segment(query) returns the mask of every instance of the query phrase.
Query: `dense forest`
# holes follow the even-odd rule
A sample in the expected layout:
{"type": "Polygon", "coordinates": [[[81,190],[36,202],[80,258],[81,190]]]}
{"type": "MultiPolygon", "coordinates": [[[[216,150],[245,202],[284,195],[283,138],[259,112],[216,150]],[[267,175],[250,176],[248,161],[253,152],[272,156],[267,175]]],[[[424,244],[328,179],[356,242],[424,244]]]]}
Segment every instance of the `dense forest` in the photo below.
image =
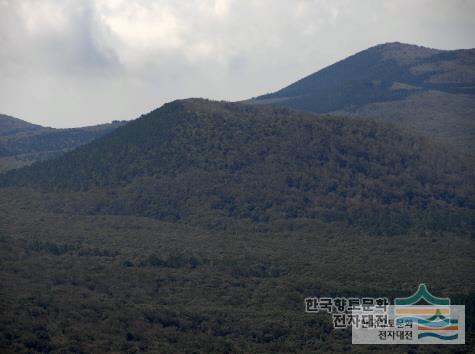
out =
{"type": "Polygon", "coordinates": [[[85,128],[59,130],[33,125],[11,117],[0,116],[0,353],[360,353],[385,354],[473,353],[475,346],[475,246],[475,156],[458,148],[473,145],[473,51],[442,51],[393,43],[369,49],[275,93],[252,101],[237,103],[192,99],[173,101],[133,121],[85,128]],[[466,306],[466,345],[351,345],[351,329],[335,329],[329,313],[305,313],[306,297],[406,297],[424,282],[433,294],[466,306]]]}
{"type": "Polygon", "coordinates": [[[58,157],[1,175],[0,200],[0,284],[0,350],[4,353],[98,353],[102,352],[205,353],[340,353],[468,353],[473,347],[474,290],[473,229],[474,216],[473,169],[470,158],[389,125],[307,113],[286,108],[194,99],[172,102],[96,140],[58,157]],[[304,299],[309,296],[397,297],[410,294],[424,281],[434,293],[466,306],[467,346],[351,346],[351,331],[334,329],[330,315],[304,313],[304,299]]]}
{"type": "Polygon", "coordinates": [[[193,227],[146,217],[80,214],[60,209],[71,195],[65,194],[52,211],[50,193],[21,188],[2,188],[0,195],[0,256],[2,260],[0,271],[0,352],[5,353],[99,353],[103,352],[154,353],[323,353],[470,353],[474,345],[473,322],[475,308],[474,247],[472,237],[441,231],[408,232],[403,235],[369,235],[363,231],[331,223],[320,223],[311,230],[265,231],[258,232],[233,229],[219,231],[204,227],[193,227]],[[466,304],[466,345],[422,346],[387,346],[351,345],[351,332],[334,328],[330,315],[304,313],[304,299],[309,296],[397,297],[411,294],[420,282],[425,282],[433,294],[450,297],[454,304],[466,304]]]}
{"type": "Polygon", "coordinates": [[[311,227],[316,222],[340,222],[372,232],[398,234],[412,229],[455,230],[466,232],[473,229],[474,207],[473,168],[463,157],[393,127],[368,121],[356,121],[295,111],[284,108],[213,102],[203,99],[171,102],[104,137],[59,158],[8,173],[0,178],[2,185],[27,186],[55,192],[81,192],[66,203],[73,211],[87,210],[92,213],[138,215],[173,221],[180,221],[224,227],[228,224],[278,228],[311,227]]]}

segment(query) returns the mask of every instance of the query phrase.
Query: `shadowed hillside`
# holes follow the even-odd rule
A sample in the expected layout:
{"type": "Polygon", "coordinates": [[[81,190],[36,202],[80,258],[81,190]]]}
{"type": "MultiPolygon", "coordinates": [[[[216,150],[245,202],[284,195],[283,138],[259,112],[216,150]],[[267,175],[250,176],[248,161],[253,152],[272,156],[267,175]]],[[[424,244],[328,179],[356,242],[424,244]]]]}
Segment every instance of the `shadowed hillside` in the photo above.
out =
{"type": "Polygon", "coordinates": [[[100,137],[112,131],[125,123],[122,122],[116,122],[94,126],[68,129],[56,129],[32,124],[16,118],[4,115],[0,115],[0,173],[12,169],[31,164],[32,162],[46,160],[60,155],[77,147],[100,137]]]}
{"type": "Polygon", "coordinates": [[[450,51],[433,49],[398,43],[389,43],[369,48],[306,77],[274,93],[261,96],[250,102],[259,103],[273,103],[314,112],[370,117],[392,123],[447,142],[469,151],[474,151],[475,129],[475,49],[450,51]]]}
{"type": "Polygon", "coordinates": [[[266,225],[274,227],[313,227],[320,222],[341,222],[376,232],[399,233],[414,227],[445,230],[458,229],[467,230],[473,221],[473,174],[460,158],[419,138],[382,124],[317,115],[276,107],[213,102],[194,99],[169,103],[108,135],[61,157],[6,174],[2,179],[3,185],[27,186],[61,193],[78,191],[82,198],[70,197],[68,202],[77,210],[97,213],[142,215],[168,220],[204,223],[211,227],[221,227],[230,222],[242,225],[266,225]]]}
{"type": "Polygon", "coordinates": [[[6,115],[0,114],[0,137],[10,136],[12,135],[32,132],[37,131],[44,129],[48,129],[49,128],[44,128],[38,125],[32,124],[22,120],[6,115]]]}

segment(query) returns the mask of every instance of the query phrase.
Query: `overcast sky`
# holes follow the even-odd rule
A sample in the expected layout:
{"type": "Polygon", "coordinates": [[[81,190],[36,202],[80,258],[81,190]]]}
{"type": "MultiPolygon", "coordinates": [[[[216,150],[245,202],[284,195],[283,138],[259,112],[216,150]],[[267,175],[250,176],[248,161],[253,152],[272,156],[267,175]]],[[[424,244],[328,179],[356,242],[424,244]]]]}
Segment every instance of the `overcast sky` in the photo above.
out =
{"type": "Polygon", "coordinates": [[[39,124],[57,127],[72,127],[106,122],[116,119],[132,119],[176,98],[197,97],[231,100],[239,100],[273,91],[338,60],[379,43],[397,41],[444,49],[475,48],[475,0],[191,0],[0,0],[0,111],[39,124]]]}

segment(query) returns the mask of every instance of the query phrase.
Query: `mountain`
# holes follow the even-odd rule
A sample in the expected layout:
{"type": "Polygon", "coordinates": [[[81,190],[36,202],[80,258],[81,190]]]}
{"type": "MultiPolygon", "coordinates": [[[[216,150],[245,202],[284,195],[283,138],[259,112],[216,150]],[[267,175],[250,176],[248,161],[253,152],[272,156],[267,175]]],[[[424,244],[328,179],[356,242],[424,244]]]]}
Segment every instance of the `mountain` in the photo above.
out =
{"type": "Polygon", "coordinates": [[[60,156],[0,175],[0,352],[31,353],[342,353],[388,353],[377,346],[351,346],[351,330],[334,328],[332,316],[324,311],[306,314],[304,307],[306,297],[360,298],[407,297],[423,282],[434,295],[451,298],[452,303],[465,305],[467,345],[412,345],[410,353],[462,353],[474,346],[473,323],[475,316],[475,275],[473,271],[475,203],[473,164],[467,158],[427,139],[380,122],[322,115],[271,105],[251,105],[193,99],[169,103],[105,135],[60,156]]]}
{"type": "Polygon", "coordinates": [[[470,152],[475,152],[475,49],[459,50],[440,50],[399,43],[387,43],[367,49],[312,74],[278,91],[258,97],[249,102],[256,103],[271,103],[321,113],[328,113],[356,117],[370,117],[374,119],[392,123],[399,126],[451,144],[470,152]]]}
{"type": "Polygon", "coordinates": [[[116,121],[112,123],[80,128],[64,129],[56,129],[33,124],[27,122],[20,119],[5,115],[0,115],[0,173],[12,169],[31,164],[33,162],[52,158],[98,138],[112,131],[125,123],[116,121]]]}
{"type": "Polygon", "coordinates": [[[20,119],[5,115],[0,114],[0,136],[2,137],[16,134],[25,133],[36,131],[43,129],[41,126],[29,123],[20,119]]]}
{"type": "Polygon", "coordinates": [[[172,102],[120,128],[109,134],[60,157],[5,174],[0,180],[2,186],[23,186],[68,195],[60,204],[62,210],[72,208],[77,212],[147,216],[167,220],[205,224],[210,227],[222,227],[229,223],[269,227],[312,227],[322,222],[339,222],[377,232],[400,233],[412,228],[453,229],[467,230],[473,221],[474,197],[473,172],[458,154],[453,154],[421,138],[377,122],[319,115],[283,108],[191,99],[172,102]]]}

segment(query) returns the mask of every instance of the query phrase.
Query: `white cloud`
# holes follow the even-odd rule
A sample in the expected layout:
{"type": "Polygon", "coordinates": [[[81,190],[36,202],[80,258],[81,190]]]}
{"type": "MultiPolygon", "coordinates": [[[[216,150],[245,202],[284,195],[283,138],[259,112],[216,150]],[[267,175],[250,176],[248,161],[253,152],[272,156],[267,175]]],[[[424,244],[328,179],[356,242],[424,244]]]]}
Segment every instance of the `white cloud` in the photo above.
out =
{"type": "Polygon", "coordinates": [[[475,3],[463,0],[422,0],[417,2],[406,0],[383,1],[373,0],[189,0],[185,1],[167,0],[0,0],[0,111],[35,122],[57,126],[73,126],[134,117],[172,99],[195,96],[234,100],[242,99],[275,90],[322,67],[375,44],[390,41],[401,41],[442,48],[473,47],[475,3]]]}
{"type": "Polygon", "coordinates": [[[181,41],[181,33],[185,28],[186,24],[174,15],[172,10],[167,6],[159,6],[155,3],[142,4],[139,2],[132,2],[128,1],[123,3],[119,6],[109,7],[98,6],[98,10],[104,25],[122,42],[131,50],[170,49],[174,49],[179,47],[183,44],[181,41]]]}

